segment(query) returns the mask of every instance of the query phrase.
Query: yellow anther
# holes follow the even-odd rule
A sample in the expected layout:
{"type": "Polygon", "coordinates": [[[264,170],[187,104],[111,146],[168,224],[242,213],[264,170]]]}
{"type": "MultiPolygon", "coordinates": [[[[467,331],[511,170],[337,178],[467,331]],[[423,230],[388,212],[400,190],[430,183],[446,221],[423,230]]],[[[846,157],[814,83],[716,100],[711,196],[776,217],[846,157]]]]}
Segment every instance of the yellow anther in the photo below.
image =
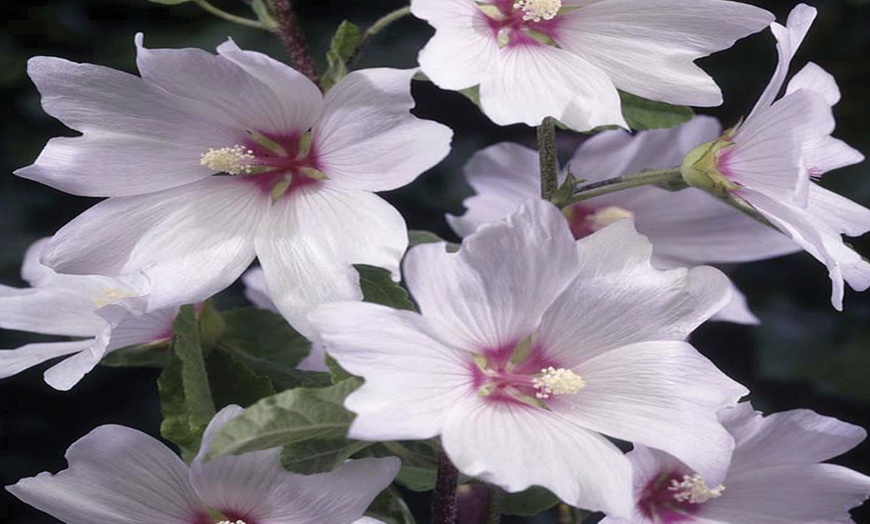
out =
{"type": "Polygon", "coordinates": [[[523,12],[523,20],[537,22],[544,20],[551,20],[556,17],[562,7],[562,0],[517,0],[514,4],[514,9],[521,9],[523,12]]]}
{"type": "Polygon", "coordinates": [[[713,499],[721,496],[725,489],[725,485],[720,485],[711,490],[700,475],[695,474],[693,475],[684,475],[682,481],[672,480],[667,490],[676,492],[673,497],[679,502],[688,502],[692,504],[701,504],[713,499]]]}
{"type": "Polygon", "coordinates": [[[251,150],[240,145],[236,145],[232,147],[226,147],[218,149],[210,149],[201,155],[200,164],[218,172],[223,172],[232,175],[237,175],[252,174],[254,167],[252,164],[256,158],[251,150]]]}
{"type": "Polygon", "coordinates": [[[125,298],[135,297],[138,294],[115,288],[106,288],[101,291],[99,295],[91,298],[92,304],[97,308],[101,308],[125,298]]]}
{"type": "Polygon", "coordinates": [[[557,369],[552,366],[541,370],[541,376],[533,379],[533,387],[537,390],[536,397],[540,399],[546,399],[553,395],[574,394],[586,387],[586,382],[578,375],[570,370],[562,368],[557,369]]]}

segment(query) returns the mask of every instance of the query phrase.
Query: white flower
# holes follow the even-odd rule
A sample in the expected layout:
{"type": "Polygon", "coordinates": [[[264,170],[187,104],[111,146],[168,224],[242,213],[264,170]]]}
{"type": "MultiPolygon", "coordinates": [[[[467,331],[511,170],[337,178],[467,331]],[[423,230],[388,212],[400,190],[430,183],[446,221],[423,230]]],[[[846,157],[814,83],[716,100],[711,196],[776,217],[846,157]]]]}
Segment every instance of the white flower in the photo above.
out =
{"type": "MultiPolygon", "coordinates": [[[[564,211],[575,238],[582,238],[621,218],[632,217],[639,232],[648,237],[653,245],[653,266],[660,268],[688,267],[708,263],[730,263],[757,260],[793,252],[801,249],[784,236],[744,215],[701,190],[692,188],[676,192],[646,186],[604,195],[574,204],[564,211]]],[[[568,171],[590,183],[651,169],[665,169],[679,165],[685,153],[697,145],[719,136],[722,130],[714,118],[698,117],[674,129],[645,131],[633,135],[620,130],[602,132],[588,139],[578,148],[562,176],[563,180],[568,171]]],[[[515,144],[501,143],[477,152],[465,166],[465,176],[477,194],[465,200],[467,212],[460,217],[448,216],[447,221],[460,236],[466,236],[487,222],[503,218],[515,210],[522,202],[539,194],[540,184],[537,151],[515,144]]],[[[743,295],[733,286],[732,301],[713,319],[756,324],[758,320],[748,309],[743,295]]]]}
{"type": "Polygon", "coordinates": [[[720,0],[486,0],[411,0],[412,13],[433,25],[437,32],[419,55],[421,70],[438,86],[456,91],[479,85],[482,110],[498,125],[521,123],[537,125],[548,115],[579,131],[605,125],[628,126],[623,118],[617,89],[655,100],[677,104],[712,106],[722,103],[721,92],[713,80],[693,63],[696,59],[729,47],[738,39],[764,29],[774,18],[769,12],[750,5],[720,0]]]}
{"type": "Polygon", "coordinates": [[[404,264],[404,276],[421,314],[364,303],[340,303],[321,306],[309,317],[320,339],[345,370],[365,378],[365,383],[346,399],[346,407],[357,414],[348,433],[351,438],[367,440],[425,439],[440,435],[444,449],[460,471],[516,492],[534,485],[545,486],[571,505],[628,514],[631,507],[630,469],[625,458],[603,435],[639,442],[674,453],[712,477],[723,474],[733,442],[716,418],[715,410],[734,404],[747,390],[722,374],[683,339],[729,300],[727,278],[709,267],[660,271],[649,266],[650,244],[634,232],[630,221],[622,221],[575,243],[561,213],[552,205],[534,199],[504,221],[492,223],[465,239],[458,253],[447,253],[443,243],[419,245],[409,251],[404,264]]]}
{"type": "Polygon", "coordinates": [[[409,86],[414,70],[371,69],[351,73],[323,96],[314,84],[293,69],[259,53],[241,50],[231,41],[221,44],[216,55],[197,49],[145,49],[138,34],[138,67],[142,78],[107,68],[46,57],[33,58],[28,72],[42,94],[45,111],[83,133],[81,137],[52,139],[34,164],[16,173],[78,195],[109,196],[56,233],[43,260],[60,272],[117,275],[143,270],[152,281],[150,308],[201,301],[236,281],[256,256],[260,259],[270,292],[280,310],[297,329],[304,331],[304,316],[309,308],[325,301],[362,299],[353,263],[388,267],[398,279],[398,263],[408,244],[404,221],[396,210],[371,192],[400,188],[444,157],[449,149],[451,130],[437,123],[419,120],[408,112],[414,105],[409,86]]]}
{"type": "Polygon", "coordinates": [[[663,452],[639,446],[628,454],[634,469],[635,511],[630,519],[607,517],[601,524],[671,524],[675,523],[760,524],[852,524],[849,509],[859,505],[870,496],[870,478],[845,467],[820,463],[853,449],[867,434],[862,428],[806,410],[794,410],[764,417],[747,402],[721,413],[722,422],[735,438],[736,444],[729,472],[721,484],[710,486],[690,468],[663,452]]]}
{"type": "Polygon", "coordinates": [[[832,76],[811,62],[791,79],[783,97],[775,100],[783,85],[792,59],[816,16],[815,8],[800,4],[790,13],[786,27],[773,23],[771,28],[778,41],[779,64],[771,82],[746,120],[717,140],[698,147],[687,156],[683,166],[684,177],[690,183],[745,202],[827,267],[832,281],[832,305],[842,311],[844,280],[855,290],[862,291],[870,287],[870,264],[842,242],[841,235],[859,236],[870,230],[870,210],[821,187],[811,180],[831,170],[860,162],[864,157],[857,151],[831,136],[835,125],[831,108],[840,100],[840,92],[832,76]]]}
{"type": "MultiPolygon", "coordinates": [[[[241,277],[245,287],[244,294],[256,307],[279,313],[278,309],[269,295],[264,274],[262,268],[256,267],[249,270],[241,277]]],[[[296,367],[301,370],[323,372],[328,372],[329,370],[325,360],[326,352],[322,345],[312,341],[309,353],[296,367]]]]}
{"type": "Polygon", "coordinates": [[[49,239],[43,239],[31,246],[25,254],[21,277],[33,287],[23,289],[0,285],[0,328],[81,339],[64,342],[49,342],[29,344],[13,350],[0,350],[0,378],[5,378],[46,361],[59,357],[68,357],[47,370],[44,376],[46,383],[59,390],[69,390],[90,371],[110,352],[125,347],[167,341],[172,337],[172,324],[179,308],[167,308],[143,314],[147,303],[148,281],[140,275],[132,275],[122,278],[57,274],[49,268],[39,263],[39,258],[49,239]]]}
{"type": "Polygon", "coordinates": [[[349,461],[331,472],[312,475],[301,475],[288,472],[280,466],[280,448],[203,461],[204,452],[221,427],[243,410],[237,406],[228,406],[215,415],[205,432],[199,454],[189,466],[158,440],[131,428],[113,425],[100,426],[74,443],[65,454],[70,467],[56,474],[44,472],[34,477],[23,479],[6,489],[23,501],[69,524],[128,524],[132,523],[189,524],[208,524],[220,522],[251,524],[340,524],[381,522],[362,515],[377,494],[389,485],[399,469],[399,460],[394,457],[349,461]]]}

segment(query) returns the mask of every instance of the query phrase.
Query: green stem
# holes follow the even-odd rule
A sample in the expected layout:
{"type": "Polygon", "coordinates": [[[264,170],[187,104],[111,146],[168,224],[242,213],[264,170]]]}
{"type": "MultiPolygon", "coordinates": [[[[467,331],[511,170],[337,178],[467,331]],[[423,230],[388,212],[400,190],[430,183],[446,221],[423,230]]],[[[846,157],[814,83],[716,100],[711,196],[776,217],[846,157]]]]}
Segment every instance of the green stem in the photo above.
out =
{"type": "Polygon", "coordinates": [[[552,199],[558,187],[558,161],[555,140],[556,135],[554,118],[546,117],[538,128],[537,133],[541,182],[541,198],[548,201],[552,199]]]}
{"type": "Polygon", "coordinates": [[[489,486],[488,489],[489,493],[486,516],[485,524],[500,524],[501,520],[501,512],[504,500],[504,493],[500,488],[493,486],[489,486]]]}
{"type": "Polygon", "coordinates": [[[410,5],[393,11],[382,17],[369,27],[363,35],[360,41],[348,59],[347,62],[349,68],[353,66],[359,58],[367,45],[378,33],[396,21],[411,14],[411,10],[410,5]]]}
{"type": "Polygon", "coordinates": [[[194,2],[204,10],[218,17],[231,22],[249,27],[266,30],[271,30],[257,20],[250,19],[231,14],[220,9],[214,6],[205,0],[194,0],[194,2]]]}
{"type": "Polygon", "coordinates": [[[573,197],[568,201],[568,205],[599,196],[627,189],[653,184],[672,183],[676,183],[682,180],[682,176],[679,168],[655,170],[649,170],[638,173],[627,175],[606,180],[581,186],[577,188],[573,197]]]}

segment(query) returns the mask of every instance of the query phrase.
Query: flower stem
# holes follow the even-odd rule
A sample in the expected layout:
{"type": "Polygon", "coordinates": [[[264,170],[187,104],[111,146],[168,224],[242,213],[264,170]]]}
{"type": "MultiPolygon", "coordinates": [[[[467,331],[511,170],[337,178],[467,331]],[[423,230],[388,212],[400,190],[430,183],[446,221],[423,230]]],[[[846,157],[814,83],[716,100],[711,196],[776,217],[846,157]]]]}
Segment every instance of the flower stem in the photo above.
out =
{"type": "Polygon", "coordinates": [[[366,30],[359,43],[354,50],[347,61],[348,66],[352,67],[360,57],[365,48],[375,35],[396,21],[411,14],[411,9],[409,5],[405,7],[400,8],[385,15],[379,19],[366,30]]]}
{"type": "Polygon", "coordinates": [[[504,499],[504,493],[500,488],[493,486],[489,486],[488,490],[489,494],[485,524],[500,524],[501,520],[501,512],[504,499]]]}
{"type": "Polygon", "coordinates": [[[297,70],[303,74],[316,84],[318,83],[318,71],[298,22],[290,0],[269,0],[275,14],[278,25],[277,33],[297,70]]]}
{"type": "Polygon", "coordinates": [[[238,16],[224,11],[214,6],[205,0],[194,0],[195,3],[204,10],[218,17],[231,22],[249,27],[251,27],[266,30],[270,30],[266,26],[259,21],[238,16]]]}
{"type": "Polygon", "coordinates": [[[551,201],[558,187],[558,162],[555,141],[555,123],[552,117],[546,117],[537,130],[537,137],[539,156],[541,183],[541,196],[543,200],[551,201]]]}
{"type": "Polygon", "coordinates": [[[602,195],[646,185],[666,183],[679,184],[683,179],[679,168],[658,170],[649,170],[610,179],[581,186],[577,188],[573,197],[568,201],[568,205],[602,195]]]}
{"type": "Polygon", "coordinates": [[[458,471],[444,452],[440,450],[438,458],[436,487],[432,511],[432,524],[454,524],[457,512],[457,491],[459,475],[458,471]]]}

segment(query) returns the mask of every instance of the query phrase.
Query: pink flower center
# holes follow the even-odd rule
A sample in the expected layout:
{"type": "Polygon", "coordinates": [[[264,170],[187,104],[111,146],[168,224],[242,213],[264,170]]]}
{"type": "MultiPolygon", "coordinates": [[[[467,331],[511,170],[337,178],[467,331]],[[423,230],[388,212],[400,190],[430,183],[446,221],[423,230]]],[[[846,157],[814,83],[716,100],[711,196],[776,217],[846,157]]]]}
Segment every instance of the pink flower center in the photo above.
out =
{"type": "Polygon", "coordinates": [[[558,16],[561,5],[561,0],[494,0],[482,5],[483,18],[492,31],[500,46],[535,45],[554,44],[555,37],[559,24],[558,16]]]}
{"type": "Polygon", "coordinates": [[[568,220],[570,229],[575,239],[581,239],[623,218],[633,218],[634,214],[626,209],[615,206],[609,206],[597,208],[584,203],[576,203],[562,211],[568,220]]]}
{"type": "Polygon", "coordinates": [[[304,186],[315,184],[326,178],[320,170],[316,150],[308,135],[277,135],[252,131],[250,137],[241,144],[207,151],[201,155],[201,164],[219,172],[240,176],[262,188],[265,194],[271,194],[273,201],[304,186]]]}
{"type": "Polygon", "coordinates": [[[472,384],[477,393],[493,402],[521,403],[545,409],[552,396],[575,393],[585,387],[585,382],[572,371],[561,367],[557,362],[546,356],[542,347],[532,341],[532,336],[520,342],[509,344],[503,347],[485,350],[477,354],[469,365],[472,376],[472,384]]]}
{"type": "Polygon", "coordinates": [[[676,470],[663,472],[648,483],[643,492],[638,505],[643,515],[651,521],[663,524],[675,524],[695,521],[695,517],[706,502],[720,496],[724,490],[724,486],[719,486],[711,490],[699,475],[676,470]]]}

